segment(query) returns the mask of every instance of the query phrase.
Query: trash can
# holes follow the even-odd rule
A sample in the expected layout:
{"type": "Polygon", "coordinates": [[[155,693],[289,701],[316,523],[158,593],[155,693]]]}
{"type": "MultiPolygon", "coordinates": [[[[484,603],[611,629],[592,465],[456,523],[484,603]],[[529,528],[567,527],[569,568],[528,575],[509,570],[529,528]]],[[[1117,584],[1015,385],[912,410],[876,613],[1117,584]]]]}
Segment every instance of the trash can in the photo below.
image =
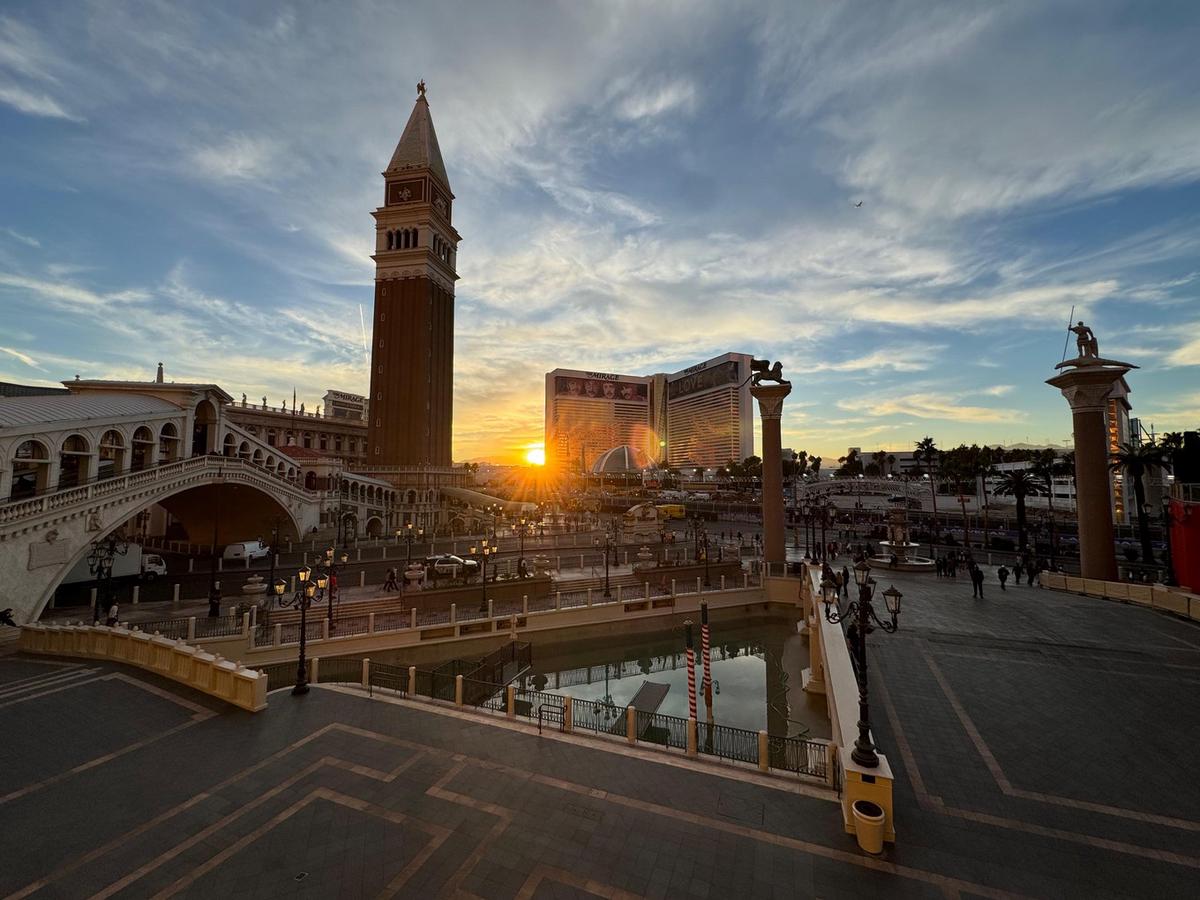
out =
{"type": "Polygon", "coordinates": [[[883,838],[885,817],[883,809],[876,803],[866,800],[856,800],[852,805],[852,812],[855,822],[856,837],[859,845],[863,850],[871,854],[881,854],[883,847],[883,838]]]}

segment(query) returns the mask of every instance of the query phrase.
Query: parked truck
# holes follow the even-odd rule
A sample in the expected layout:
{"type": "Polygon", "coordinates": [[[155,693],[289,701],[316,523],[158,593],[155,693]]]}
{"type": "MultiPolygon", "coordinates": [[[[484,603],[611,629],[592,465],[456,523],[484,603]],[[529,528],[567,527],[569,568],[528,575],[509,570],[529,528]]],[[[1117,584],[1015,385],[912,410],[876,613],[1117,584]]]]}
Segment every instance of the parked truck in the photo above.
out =
{"type": "MultiPolygon", "coordinates": [[[[143,553],[140,545],[130,544],[125,554],[118,554],[113,558],[112,579],[130,578],[151,580],[158,576],[167,574],[167,565],[160,555],[153,553],[143,553]]],[[[94,581],[96,577],[89,567],[87,554],[71,570],[61,583],[64,585],[94,581]]]]}

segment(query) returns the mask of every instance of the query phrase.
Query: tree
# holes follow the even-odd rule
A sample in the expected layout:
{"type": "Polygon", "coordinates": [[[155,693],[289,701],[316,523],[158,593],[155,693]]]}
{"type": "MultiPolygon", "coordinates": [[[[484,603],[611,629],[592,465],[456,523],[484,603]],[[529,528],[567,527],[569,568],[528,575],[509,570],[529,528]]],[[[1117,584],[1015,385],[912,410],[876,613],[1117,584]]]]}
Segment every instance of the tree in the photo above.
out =
{"type": "Polygon", "coordinates": [[[1122,442],[1118,451],[1111,454],[1110,468],[1122,473],[1124,477],[1133,481],[1137,519],[1143,562],[1153,563],[1154,559],[1151,542],[1145,492],[1145,477],[1161,471],[1171,472],[1172,466],[1168,459],[1169,452],[1153,440],[1136,446],[1122,442]]]}
{"type": "Polygon", "coordinates": [[[999,452],[999,448],[994,449],[984,445],[980,450],[977,461],[978,465],[975,474],[976,478],[982,480],[981,490],[983,501],[983,544],[985,549],[989,548],[990,510],[989,494],[987,488],[987,479],[995,474],[995,461],[999,452]]]}
{"type": "Polygon", "coordinates": [[[863,469],[858,450],[852,448],[846,456],[840,457],[838,461],[842,464],[836,474],[849,477],[855,477],[862,473],[863,469]]]}
{"type": "Polygon", "coordinates": [[[1060,473],[1059,461],[1055,450],[1047,449],[1040,452],[1035,459],[1031,469],[1035,477],[1039,478],[1046,489],[1051,532],[1049,536],[1051,560],[1053,564],[1057,550],[1057,540],[1053,525],[1054,507],[1054,477],[1060,473]]]}
{"type": "Polygon", "coordinates": [[[819,480],[821,466],[822,464],[822,457],[816,456],[811,459],[809,468],[815,480],[819,480]]]}
{"type": "Polygon", "coordinates": [[[1026,550],[1026,512],[1025,497],[1042,495],[1043,489],[1041,482],[1029,469],[1018,469],[1005,472],[1001,475],[1000,482],[995,489],[996,494],[1014,496],[1016,503],[1018,538],[1018,549],[1022,552],[1026,550]]]}
{"type": "Polygon", "coordinates": [[[876,451],[871,454],[872,463],[874,464],[879,475],[885,474],[887,470],[886,468],[887,454],[883,451],[876,451]]]}
{"type": "Polygon", "coordinates": [[[893,474],[895,471],[896,457],[889,453],[886,457],[886,474],[893,474]]]}
{"type": "Polygon", "coordinates": [[[936,481],[938,450],[932,437],[926,436],[921,441],[916,442],[914,456],[919,463],[923,463],[929,476],[933,507],[933,517],[934,525],[932,532],[937,534],[937,509],[936,498],[937,494],[936,481]]]}

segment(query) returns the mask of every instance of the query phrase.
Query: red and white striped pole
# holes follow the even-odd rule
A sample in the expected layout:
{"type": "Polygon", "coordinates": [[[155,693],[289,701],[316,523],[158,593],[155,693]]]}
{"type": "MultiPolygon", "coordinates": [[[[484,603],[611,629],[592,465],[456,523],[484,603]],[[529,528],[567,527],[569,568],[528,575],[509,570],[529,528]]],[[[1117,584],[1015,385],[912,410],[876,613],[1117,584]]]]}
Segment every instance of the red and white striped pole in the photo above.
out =
{"type": "Polygon", "coordinates": [[[713,683],[711,673],[710,636],[707,602],[701,602],[701,628],[703,672],[703,690],[706,706],[711,717],[711,713],[713,690],[713,683]]]}
{"type": "Polygon", "coordinates": [[[693,643],[692,622],[688,619],[685,623],[686,639],[686,653],[689,709],[689,718],[697,719],[697,707],[695,673],[695,657],[693,643]]]}

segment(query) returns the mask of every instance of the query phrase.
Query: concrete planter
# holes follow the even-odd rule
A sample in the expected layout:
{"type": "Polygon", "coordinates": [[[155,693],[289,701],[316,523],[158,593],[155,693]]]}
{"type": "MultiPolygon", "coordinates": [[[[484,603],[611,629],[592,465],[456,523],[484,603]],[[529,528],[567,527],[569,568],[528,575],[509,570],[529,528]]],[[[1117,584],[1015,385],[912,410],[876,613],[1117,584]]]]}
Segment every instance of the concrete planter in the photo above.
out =
{"type": "Polygon", "coordinates": [[[885,817],[884,810],[877,804],[868,800],[859,799],[852,804],[852,813],[855,823],[855,830],[857,841],[861,849],[870,854],[877,855],[881,853],[883,848],[885,817]]]}

